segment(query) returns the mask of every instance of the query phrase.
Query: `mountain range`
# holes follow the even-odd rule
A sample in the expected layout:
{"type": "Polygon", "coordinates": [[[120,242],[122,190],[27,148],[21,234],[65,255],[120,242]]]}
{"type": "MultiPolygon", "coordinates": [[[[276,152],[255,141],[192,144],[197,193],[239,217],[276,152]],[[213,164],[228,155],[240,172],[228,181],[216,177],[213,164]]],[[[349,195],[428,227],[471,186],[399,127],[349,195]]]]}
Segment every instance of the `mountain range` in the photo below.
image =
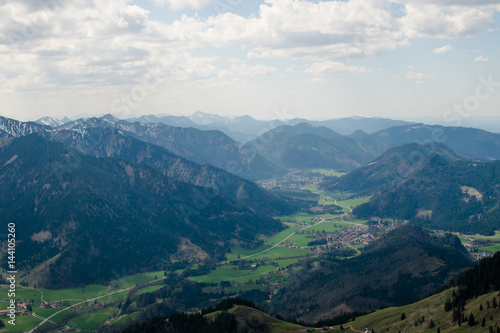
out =
{"type": "MultiPolygon", "coordinates": [[[[39,286],[52,287],[72,286],[106,281],[111,275],[110,267],[130,273],[148,269],[158,269],[171,262],[201,260],[220,257],[234,244],[254,244],[259,235],[272,233],[281,229],[281,223],[262,213],[274,197],[270,194],[264,195],[258,212],[241,204],[245,200],[226,197],[223,193],[181,182],[145,165],[141,165],[113,157],[98,158],[84,154],[48,139],[42,134],[36,133],[24,137],[1,139],[0,168],[1,182],[0,211],[5,221],[15,221],[18,230],[17,240],[19,244],[18,265],[25,275],[25,279],[39,286]]],[[[249,187],[249,191],[265,191],[249,187]]],[[[250,186],[240,181],[242,187],[250,186]]]]}
{"type": "MultiPolygon", "coordinates": [[[[199,112],[190,117],[164,116],[144,116],[136,119],[120,120],[110,115],[97,118],[83,118],[68,122],[55,128],[44,125],[18,122],[4,118],[0,120],[0,136],[16,136],[39,131],[56,131],[64,129],[79,131],[97,127],[117,129],[132,137],[164,148],[179,156],[200,164],[210,164],[253,181],[279,176],[291,169],[310,168],[326,168],[338,171],[351,171],[368,163],[390,148],[409,143],[417,143],[423,145],[430,143],[444,144],[464,157],[480,161],[488,161],[500,159],[500,134],[472,128],[452,127],[407,123],[388,119],[355,117],[321,122],[296,119],[288,121],[268,123],[265,127],[262,122],[247,116],[231,119],[199,112]],[[216,130],[209,129],[208,125],[220,124],[222,122],[232,130],[247,128],[255,134],[245,134],[247,140],[239,140],[245,144],[234,140],[222,127],[216,130]],[[254,136],[259,130],[262,135],[254,136]],[[331,124],[342,124],[336,127],[331,124]]],[[[50,119],[44,119],[45,123],[51,123],[50,119]]]]}
{"type": "Polygon", "coordinates": [[[50,136],[52,140],[59,142],[84,154],[100,158],[105,157],[118,158],[128,162],[150,166],[164,175],[182,182],[209,188],[212,192],[220,194],[250,208],[271,215],[279,215],[292,211],[292,207],[282,200],[261,188],[254,183],[223,170],[208,164],[201,165],[178,156],[172,153],[165,148],[136,139],[120,130],[109,127],[91,127],[77,130],[69,129],[63,129],[52,132],[50,136]]]}

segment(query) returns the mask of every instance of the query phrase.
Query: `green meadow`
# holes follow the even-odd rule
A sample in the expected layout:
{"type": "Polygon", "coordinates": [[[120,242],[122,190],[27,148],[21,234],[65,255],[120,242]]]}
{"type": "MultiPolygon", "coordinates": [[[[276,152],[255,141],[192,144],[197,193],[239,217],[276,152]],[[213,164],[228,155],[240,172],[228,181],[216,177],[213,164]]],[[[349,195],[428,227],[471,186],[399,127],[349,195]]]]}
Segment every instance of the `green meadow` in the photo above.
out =
{"type": "Polygon", "coordinates": [[[328,176],[335,176],[340,177],[346,174],[347,173],[338,172],[333,170],[325,169],[321,169],[317,168],[319,169],[311,169],[311,172],[314,173],[319,173],[328,176]]]}
{"type": "Polygon", "coordinates": [[[68,326],[78,329],[82,330],[95,330],[99,325],[103,323],[111,317],[111,313],[90,313],[74,318],[68,322],[68,326]]]}
{"type": "Polygon", "coordinates": [[[159,284],[161,285],[156,285],[143,288],[141,288],[136,294],[136,295],[145,294],[143,293],[153,292],[162,288],[166,286],[163,284],[159,284]]]}
{"type": "MultiPolygon", "coordinates": [[[[17,286],[15,294],[16,294],[16,298],[24,298],[25,300],[29,300],[40,301],[41,297],[41,293],[39,290],[20,287],[21,286],[17,286]]],[[[2,285],[0,289],[0,299],[9,299],[8,295],[9,293],[9,287],[6,285],[2,285]]]]}
{"type": "Polygon", "coordinates": [[[275,266],[269,265],[264,266],[251,270],[238,270],[238,266],[221,266],[213,271],[206,275],[193,277],[191,280],[196,282],[213,283],[217,283],[223,281],[234,281],[245,282],[249,280],[255,280],[259,278],[259,275],[264,275],[276,270],[275,266]]]}
{"type": "Polygon", "coordinates": [[[42,321],[34,317],[28,316],[16,316],[15,326],[8,323],[9,318],[3,318],[1,319],[4,323],[6,325],[4,328],[0,329],[0,332],[10,332],[14,333],[21,332],[25,332],[30,330],[42,321]]]}
{"type": "Polygon", "coordinates": [[[136,285],[153,281],[156,279],[160,279],[164,277],[164,271],[155,271],[157,272],[139,273],[134,275],[128,276],[112,281],[111,284],[119,286],[119,288],[127,288],[136,286],[136,285]]]}

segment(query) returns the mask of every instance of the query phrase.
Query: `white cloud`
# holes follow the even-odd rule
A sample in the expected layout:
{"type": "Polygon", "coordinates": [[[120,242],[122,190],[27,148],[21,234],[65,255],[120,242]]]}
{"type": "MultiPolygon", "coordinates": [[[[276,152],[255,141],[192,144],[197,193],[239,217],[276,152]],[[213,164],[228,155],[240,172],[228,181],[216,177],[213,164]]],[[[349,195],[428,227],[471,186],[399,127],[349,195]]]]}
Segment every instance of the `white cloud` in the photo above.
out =
{"type": "Polygon", "coordinates": [[[197,9],[200,9],[211,3],[214,0],[153,0],[153,2],[157,5],[163,6],[168,4],[172,10],[178,10],[189,7],[197,9]]]}
{"type": "Polygon", "coordinates": [[[407,72],[405,76],[397,75],[393,76],[395,80],[400,80],[404,79],[409,80],[416,80],[416,84],[421,84],[425,82],[424,80],[430,79],[434,78],[434,75],[426,74],[419,72],[415,71],[414,65],[410,65],[409,68],[411,70],[407,72]]]}
{"type": "Polygon", "coordinates": [[[278,70],[276,68],[259,64],[252,66],[233,59],[233,65],[232,63],[229,70],[223,70],[219,75],[220,78],[243,77],[251,77],[265,75],[271,75],[276,74],[278,70]]]}
{"type": "Polygon", "coordinates": [[[417,1],[404,0],[406,8],[407,15],[400,20],[402,30],[405,36],[412,38],[456,38],[480,34],[487,30],[495,29],[496,25],[493,16],[497,8],[493,3],[497,1],[469,1],[445,0],[441,1],[437,0],[417,1]]]}
{"type": "Polygon", "coordinates": [[[248,52],[249,58],[297,58],[317,60],[337,59],[372,55],[409,45],[408,38],[455,38],[480,34],[485,30],[497,28],[492,16],[498,8],[490,0],[471,3],[463,1],[427,1],[419,2],[404,0],[404,16],[398,17],[391,11],[388,0],[366,0],[334,1],[314,3],[309,1],[287,0],[268,0],[260,6],[258,15],[247,18],[231,13],[213,16],[206,20],[193,18],[184,18],[169,28],[180,28],[176,35],[186,41],[183,45],[204,46],[218,46],[237,43],[248,52]]]}
{"type": "MultiPolygon", "coordinates": [[[[342,72],[359,73],[366,71],[364,67],[349,66],[342,63],[342,58],[370,56],[409,45],[408,37],[439,38],[453,38],[481,33],[486,29],[494,28],[493,13],[500,10],[494,1],[480,0],[473,2],[445,0],[401,1],[405,6],[402,17],[396,17],[391,11],[387,0],[312,1],[298,0],[266,0],[255,15],[244,17],[230,12],[205,18],[183,15],[171,24],[166,24],[150,19],[148,11],[126,0],[59,0],[51,2],[54,6],[46,8],[39,7],[41,2],[30,0],[8,0],[0,3],[0,63],[1,92],[70,89],[77,87],[90,90],[96,94],[104,94],[105,87],[114,87],[118,90],[122,86],[139,82],[152,66],[159,69],[170,81],[188,81],[221,80],[238,76],[247,77],[276,74],[278,69],[258,64],[258,60],[249,65],[244,63],[233,63],[225,71],[217,67],[215,57],[192,56],[192,51],[207,47],[237,46],[246,51],[249,58],[281,58],[304,59],[316,62],[303,72],[313,75],[342,72]]],[[[188,7],[200,8],[209,4],[212,0],[150,0],[177,9],[188,7]]],[[[426,75],[410,69],[407,77],[426,75]]]]}
{"type": "Polygon", "coordinates": [[[377,1],[369,0],[353,0],[346,2],[337,1],[314,3],[307,1],[285,0],[269,0],[260,7],[259,15],[254,17],[246,18],[230,13],[214,16],[205,21],[198,21],[198,32],[192,35],[200,44],[219,45],[238,43],[247,51],[250,58],[277,58],[281,57],[292,58],[320,59],[370,55],[375,54],[399,47],[408,43],[397,27],[386,6],[377,1]]]}
{"type": "MultiPolygon", "coordinates": [[[[210,57],[194,57],[184,48],[177,48],[179,36],[166,29],[165,25],[149,20],[149,12],[135,5],[129,5],[129,0],[90,0],[83,3],[75,0],[53,2],[58,7],[50,8],[32,6],[26,1],[12,2],[0,4],[0,16],[8,18],[0,22],[0,60],[10,59],[0,63],[0,72],[7,73],[9,80],[9,89],[29,91],[44,90],[84,89],[100,95],[106,87],[118,87],[139,82],[152,67],[158,68],[162,75],[173,81],[204,80],[217,77],[219,72],[212,63],[216,60],[210,57]]],[[[0,89],[7,89],[5,84],[0,89]]]]}
{"type": "Polygon", "coordinates": [[[482,56],[477,56],[474,60],[477,62],[488,62],[490,59],[481,55],[482,56]]]}
{"type": "Polygon", "coordinates": [[[410,80],[418,80],[431,79],[435,77],[432,75],[425,74],[418,72],[413,72],[411,71],[406,74],[405,79],[410,80]]]}
{"type": "Polygon", "coordinates": [[[313,85],[316,84],[322,84],[326,82],[326,79],[322,78],[315,77],[315,78],[308,79],[301,81],[305,84],[313,85]]]}
{"type": "Polygon", "coordinates": [[[315,63],[302,72],[306,74],[311,74],[315,75],[329,73],[344,73],[348,72],[353,73],[362,73],[367,70],[363,67],[349,66],[339,62],[329,61],[325,61],[323,62],[319,62],[315,63]]]}
{"type": "Polygon", "coordinates": [[[433,53],[438,54],[442,54],[450,52],[454,50],[453,46],[449,44],[444,46],[435,49],[434,48],[433,53]]]}

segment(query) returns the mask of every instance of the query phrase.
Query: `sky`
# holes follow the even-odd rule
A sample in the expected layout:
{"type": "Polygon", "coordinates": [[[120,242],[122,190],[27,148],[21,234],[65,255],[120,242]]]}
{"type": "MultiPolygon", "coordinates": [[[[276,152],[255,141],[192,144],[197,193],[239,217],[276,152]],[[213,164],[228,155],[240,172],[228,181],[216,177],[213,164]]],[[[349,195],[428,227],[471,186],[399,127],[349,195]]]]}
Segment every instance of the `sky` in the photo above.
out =
{"type": "Polygon", "coordinates": [[[500,116],[500,0],[401,0],[395,1],[375,0],[320,1],[290,0],[2,0],[0,7],[0,115],[23,120],[34,120],[44,116],[54,117],[110,114],[123,118],[152,114],[188,115],[198,111],[230,116],[250,115],[258,119],[288,119],[293,118],[324,119],[357,116],[405,119],[431,117],[450,125],[463,125],[475,119],[500,116]]]}

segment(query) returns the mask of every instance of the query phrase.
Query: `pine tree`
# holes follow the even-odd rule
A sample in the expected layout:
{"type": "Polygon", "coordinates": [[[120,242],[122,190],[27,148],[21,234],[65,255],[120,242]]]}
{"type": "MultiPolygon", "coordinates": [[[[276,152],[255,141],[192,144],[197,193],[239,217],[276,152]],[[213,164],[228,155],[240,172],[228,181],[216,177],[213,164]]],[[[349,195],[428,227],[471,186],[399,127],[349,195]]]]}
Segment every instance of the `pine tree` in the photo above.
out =
{"type": "Polygon", "coordinates": [[[435,324],[432,318],[431,319],[429,323],[429,328],[434,328],[435,326],[435,324]]]}
{"type": "Polygon", "coordinates": [[[438,326],[437,333],[441,333],[440,328],[438,326]]]}
{"type": "Polygon", "coordinates": [[[476,324],[475,319],[472,313],[471,313],[469,317],[468,318],[468,325],[470,326],[474,326],[476,324]]]}
{"type": "Polygon", "coordinates": [[[447,312],[451,310],[452,308],[452,304],[450,299],[447,299],[445,303],[444,310],[445,308],[445,312],[447,312]]]}
{"type": "Polygon", "coordinates": [[[402,321],[406,319],[406,316],[404,312],[401,314],[401,319],[402,321]]]}
{"type": "Polygon", "coordinates": [[[454,308],[453,311],[453,320],[454,322],[459,321],[460,317],[460,313],[458,309],[456,308],[454,308]]]}
{"type": "Polygon", "coordinates": [[[485,317],[483,317],[482,323],[482,327],[486,327],[485,321],[486,321],[485,317]]]}
{"type": "Polygon", "coordinates": [[[492,307],[495,308],[499,307],[498,306],[497,300],[496,297],[493,297],[492,303],[492,307]]]}
{"type": "Polygon", "coordinates": [[[481,302],[479,309],[481,312],[483,310],[483,306],[481,302]]]}

